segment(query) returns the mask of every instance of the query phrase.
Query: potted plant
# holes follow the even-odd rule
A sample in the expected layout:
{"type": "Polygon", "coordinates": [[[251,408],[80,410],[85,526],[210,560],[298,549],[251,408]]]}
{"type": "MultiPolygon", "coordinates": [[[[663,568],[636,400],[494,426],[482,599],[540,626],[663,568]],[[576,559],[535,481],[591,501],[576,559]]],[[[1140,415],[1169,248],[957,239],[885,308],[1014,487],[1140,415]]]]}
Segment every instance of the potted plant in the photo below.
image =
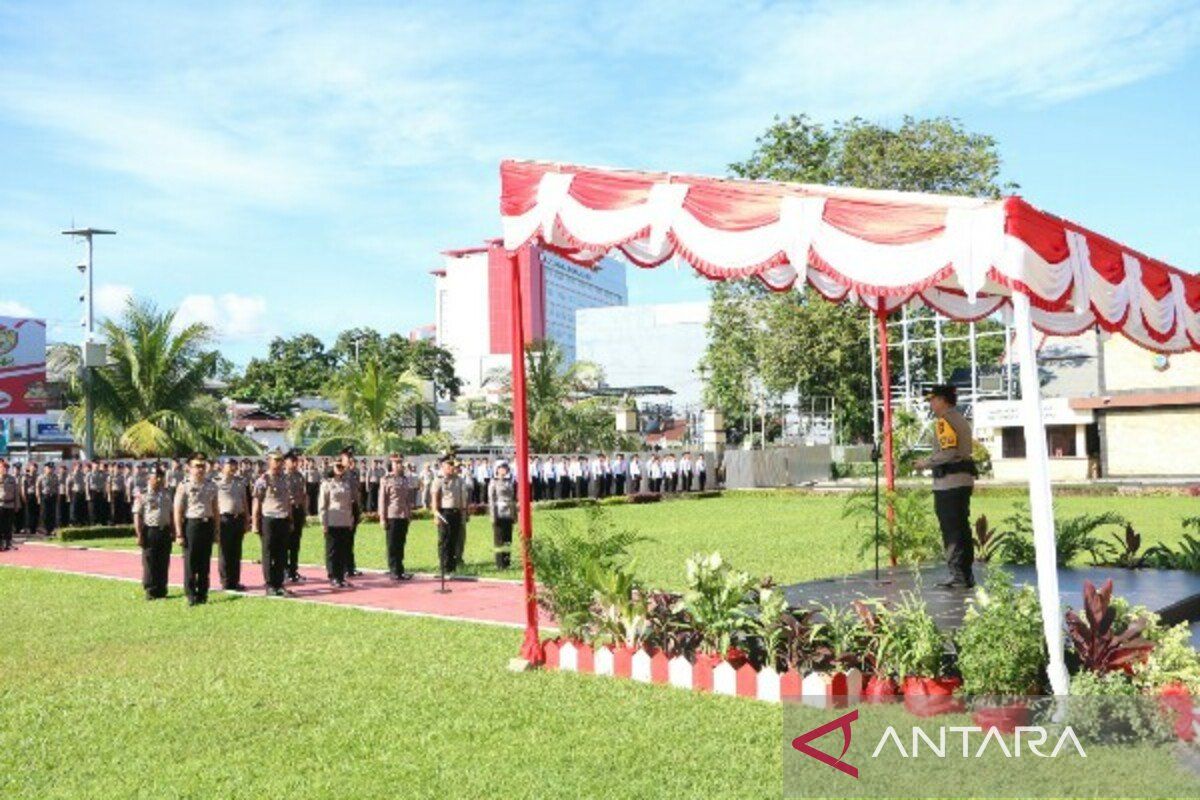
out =
{"type": "Polygon", "coordinates": [[[589,575],[589,580],[593,587],[592,620],[592,644],[611,648],[613,659],[613,675],[630,678],[634,653],[641,647],[648,629],[647,602],[633,575],[618,567],[606,569],[593,565],[589,575]]]}
{"type": "Polygon", "coordinates": [[[958,670],[962,677],[963,690],[968,694],[988,698],[974,713],[975,723],[984,728],[996,728],[1004,733],[1011,733],[1017,726],[1029,723],[1030,712],[1026,697],[1038,691],[1041,678],[1048,661],[1037,594],[1031,586],[1015,588],[1011,574],[993,566],[989,571],[984,585],[978,589],[965,614],[964,621],[955,638],[958,670]]]}
{"type": "Polygon", "coordinates": [[[857,600],[851,605],[858,619],[858,628],[861,633],[862,655],[865,670],[869,673],[863,693],[864,699],[868,702],[890,702],[896,699],[899,688],[891,673],[883,650],[885,642],[883,636],[882,618],[887,612],[887,606],[880,600],[857,600]]]}
{"type": "Polygon", "coordinates": [[[950,697],[957,686],[957,680],[941,677],[941,667],[945,653],[945,639],[929,612],[926,603],[915,593],[903,591],[899,604],[893,608],[882,607],[878,615],[879,659],[886,673],[898,677],[906,709],[923,717],[954,710],[950,697]]]}
{"type": "Polygon", "coordinates": [[[733,570],[722,559],[718,552],[707,555],[697,555],[687,561],[686,578],[687,589],[679,602],[680,609],[686,611],[695,626],[698,638],[694,669],[694,686],[702,690],[711,690],[712,669],[728,655],[741,655],[729,653],[736,639],[749,629],[751,618],[747,611],[747,596],[755,582],[747,573],[733,570]]]}

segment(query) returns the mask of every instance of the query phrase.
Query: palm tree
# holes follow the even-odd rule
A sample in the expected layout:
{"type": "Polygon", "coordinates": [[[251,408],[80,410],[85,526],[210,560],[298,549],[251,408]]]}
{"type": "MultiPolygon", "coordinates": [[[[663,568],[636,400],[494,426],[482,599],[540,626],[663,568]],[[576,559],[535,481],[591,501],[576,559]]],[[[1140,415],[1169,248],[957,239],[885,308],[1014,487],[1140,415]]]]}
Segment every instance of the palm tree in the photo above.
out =
{"type": "Polygon", "coordinates": [[[404,427],[417,425],[418,421],[436,425],[437,417],[435,404],[425,399],[423,381],[410,371],[402,373],[390,369],[377,360],[370,360],[346,370],[332,391],[338,409],[337,413],[315,410],[303,412],[294,419],[291,429],[293,442],[304,446],[308,452],[319,455],[332,455],[349,446],[361,452],[378,454],[396,451],[411,452],[419,447],[401,433],[404,427]]]}
{"type": "MultiPolygon", "coordinates": [[[[212,341],[212,329],[198,322],[174,332],[175,311],[159,311],[153,303],[130,299],[120,320],[106,319],[100,323],[100,335],[108,346],[109,365],[92,371],[92,386],[96,453],[108,457],[124,454],[139,458],[178,456],[198,451],[251,455],[259,452],[256,443],[228,428],[226,414],[216,400],[203,394],[203,383],[217,371],[219,354],[207,348],[212,341]]],[[[74,430],[81,431],[85,424],[80,348],[58,345],[51,351],[51,369],[66,371],[70,376],[66,414],[74,430]]]]}
{"type": "MultiPolygon", "coordinates": [[[[587,391],[599,385],[603,376],[598,366],[588,361],[578,361],[568,366],[561,347],[552,340],[530,342],[526,349],[526,390],[531,448],[538,452],[569,452],[581,449],[610,449],[627,447],[633,442],[615,430],[615,405],[610,399],[587,396],[587,391]]],[[[473,403],[468,405],[468,413],[473,419],[472,434],[483,441],[512,436],[511,374],[505,370],[491,373],[485,383],[495,384],[504,399],[497,403],[473,403]]]]}

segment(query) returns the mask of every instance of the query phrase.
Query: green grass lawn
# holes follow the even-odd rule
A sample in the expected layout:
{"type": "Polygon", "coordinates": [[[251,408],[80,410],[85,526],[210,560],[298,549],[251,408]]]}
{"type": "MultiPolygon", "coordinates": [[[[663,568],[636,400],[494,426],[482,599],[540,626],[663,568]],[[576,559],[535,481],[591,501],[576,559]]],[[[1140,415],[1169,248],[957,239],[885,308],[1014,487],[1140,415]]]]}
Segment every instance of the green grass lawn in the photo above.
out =
{"type": "Polygon", "coordinates": [[[174,589],[168,602],[145,603],[136,584],[0,567],[0,798],[253,797],[466,797],[778,797],[781,791],[781,710],[769,705],[588,676],[541,672],[513,674],[504,667],[520,646],[520,631],[257,598],[216,595],[207,606],[189,610],[174,589]]]}
{"type": "MultiPolygon", "coordinates": [[[[859,537],[852,521],[840,518],[844,496],[794,491],[730,492],[719,498],[640,505],[618,505],[607,509],[614,524],[637,531],[650,539],[634,547],[637,573],[651,585],[677,589],[682,583],[684,561],[695,552],[718,550],[738,568],[788,583],[867,569],[871,559],[858,556],[859,537]]],[[[1200,513],[1200,499],[1172,495],[1114,496],[1057,496],[1056,513],[1063,517],[1087,512],[1116,511],[1128,517],[1144,536],[1144,548],[1161,541],[1176,542],[1181,532],[1180,519],[1200,513]]],[[[475,517],[469,525],[466,550],[469,572],[516,579],[517,569],[497,573],[492,563],[492,540],[489,520],[475,517]]],[[[410,528],[407,569],[436,572],[436,530],[432,521],[416,521],[410,528]]],[[[995,526],[1025,494],[1015,490],[980,490],[973,503],[972,515],[986,514],[995,526]]],[[[383,534],[377,523],[360,525],[356,550],[360,567],[379,568],[387,566],[383,534]]],[[[303,539],[302,561],[323,564],[323,539],[318,526],[309,526],[303,539]]],[[[535,532],[554,518],[583,521],[584,510],[535,511],[535,532]]],[[[88,541],[87,546],[130,548],[130,539],[88,541]]],[[[248,557],[257,557],[257,542],[251,534],[247,539],[248,557]]]]}
{"type": "MultiPolygon", "coordinates": [[[[519,631],[255,597],[214,596],[209,605],[189,610],[175,591],[166,602],[145,603],[137,584],[0,567],[0,797],[44,800],[146,797],[189,798],[547,798],[768,798],[782,795],[784,739],[842,713],[700,694],[601,677],[550,672],[510,673],[504,667],[519,645],[519,631]]],[[[993,795],[1011,779],[1071,796],[1102,796],[1128,764],[1154,786],[1138,796],[1194,796],[1195,777],[1181,771],[1168,751],[1089,749],[1087,765],[1024,760],[1017,772],[1010,762],[956,766],[936,759],[869,762],[874,730],[890,723],[905,731],[918,720],[897,708],[862,707],[864,727],[856,728],[854,760],[871,777],[873,796],[993,795]]],[[[832,770],[793,753],[788,768],[799,768],[808,795],[843,796],[846,787],[832,770]]],[[[927,725],[969,725],[961,715],[930,720],[927,725]]]]}

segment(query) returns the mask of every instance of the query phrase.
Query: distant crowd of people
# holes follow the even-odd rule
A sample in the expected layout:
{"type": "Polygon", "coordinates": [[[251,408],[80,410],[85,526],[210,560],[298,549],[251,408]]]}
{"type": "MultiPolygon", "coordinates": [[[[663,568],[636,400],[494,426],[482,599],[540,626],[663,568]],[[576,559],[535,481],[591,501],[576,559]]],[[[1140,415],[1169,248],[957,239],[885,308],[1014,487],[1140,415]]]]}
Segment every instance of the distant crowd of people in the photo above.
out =
{"type": "MultiPolygon", "coordinates": [[[[438,526],[438,564],[445,575],[462,568],[466,526],[472,512],[484,507],[492,520],[495,564],[499,570],[510,566],[519,466],[501,458],[443,458],[419,468],[396,453],[386,458],[357,458],[349,448],[334,458],[275,452],[264,458],[210,459],[200,453],[189,459],[11,464],[0,458],[0,551],[12,548],[13,532],[51,534],[60,527],[132,524],[143,555],[143,585],[147,599],[165,598],[172,543],[183,546],[186,595],[191,605],[207,601],[211,557],[217,548],[220,583],[226,591],[245,591],[241,579],[242,539],[248,530],[261,536],[263,578],[267,595],[285,595],[284,582],[302,583],[298,560],[303,531],[310,516],[319,517],[324,534],[327,578],[335,588],[350,588],[348,578],[360,575],[355,559],[355,535],[365,510],[376,511],[385,533],[389,577],[396,582],[413,578],[403,567],[408,527],[414,508],[430,509],[438,526]]],[[[704,491],[709,471],[704,454],[679,455],[612,455],[533,456],[528,463],[532,499],[601,498],[624,494],[704,491]]]]}

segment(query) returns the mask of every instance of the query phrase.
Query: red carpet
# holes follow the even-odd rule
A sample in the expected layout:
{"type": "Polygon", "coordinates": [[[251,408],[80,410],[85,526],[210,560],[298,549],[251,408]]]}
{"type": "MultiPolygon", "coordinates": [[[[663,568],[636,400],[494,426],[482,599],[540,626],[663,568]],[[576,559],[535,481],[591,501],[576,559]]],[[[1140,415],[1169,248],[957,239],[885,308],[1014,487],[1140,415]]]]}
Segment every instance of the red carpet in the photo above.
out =
{"type": "MultiPolygon", "coordinates": [[[[301,573],[308,579],[306,583],[286,585],[296,601],[328,603],[403,614],[432,616],[449,619],[524,627],[525,611],[522,585],[518,582],[490,579],[471,581],[446,581],[450,594],[436,594],[439,583],[436,576],[420,575],[411,581],[393,584],[383,572],[372,571],[352,580],[353,588],[335,589],[328,584],[323,568],[302,566],[301,573]]],[[[28,542],[14,551],[0,553],[0,566],[23,567],[141,582],[141,555],[136,552],[68,547],[28,542]]],[[[262,595],[263,585],[261,565],[243,561],[242,581],[250,595],[262,595]]],[[[181,588],[183,573],[180,552],[177,546],[171,560],[170,581],[172,586],[181,588]]],[[[219,587],[217,566],[214,560],[211,575],[211,587],[219,587]]],[[[540,624],[550,624],[543,613],[540,624]]]]}

